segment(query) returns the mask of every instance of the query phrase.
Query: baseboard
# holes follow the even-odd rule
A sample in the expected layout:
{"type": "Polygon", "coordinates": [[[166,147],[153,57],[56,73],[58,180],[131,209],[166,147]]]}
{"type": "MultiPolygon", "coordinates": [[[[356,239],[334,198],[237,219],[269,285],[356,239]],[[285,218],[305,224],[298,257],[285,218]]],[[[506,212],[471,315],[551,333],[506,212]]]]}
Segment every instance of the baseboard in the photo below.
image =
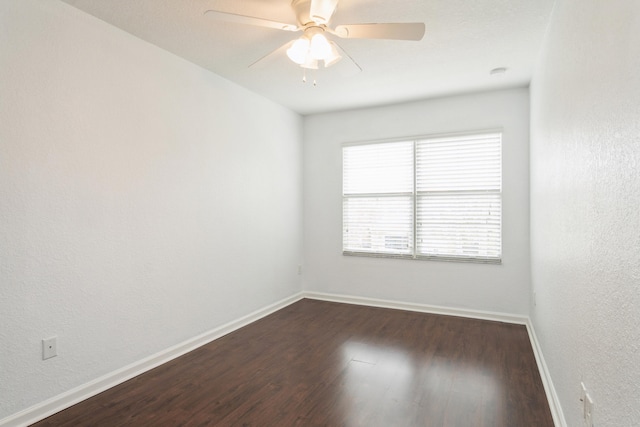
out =
{"type": "Polygon", "coordinates": [[[439,306],[404,302],[346,295],[315,292],[303,292],[304,298],[335,302],[369,306],[419,312],[454,316],[516,324],[526,325],[528,320],[526,316],[485,311],[454,308],[439,306]]]}
{"type": "Polygon", "coordinates": [[[526,325],[535,357],[543,384],[554,422],[556,427],[567,427],[562,408],[547,366],[532,323],[528,318],[526,325]]]}
{"type": "Polygon", "coordinates": [[[446,307],[378,299],[316,292],[303,292],[303,298],[343,303],[420,312],[495,321],[522,325],[526,326],[536,361],[555,426],[560,427],[567,427],[560,403],[547,367],[533,327],[529,317],[518,315],[446,307]]]}
{"type": "Polygon", "coordinates": [[[20,427],[30,425],[128,380],[204,345],[302,299],[304,294],[298,293],[225,324],[160,352],[89,382],[10,416],[0,420],[0,427],[20,427]]]}

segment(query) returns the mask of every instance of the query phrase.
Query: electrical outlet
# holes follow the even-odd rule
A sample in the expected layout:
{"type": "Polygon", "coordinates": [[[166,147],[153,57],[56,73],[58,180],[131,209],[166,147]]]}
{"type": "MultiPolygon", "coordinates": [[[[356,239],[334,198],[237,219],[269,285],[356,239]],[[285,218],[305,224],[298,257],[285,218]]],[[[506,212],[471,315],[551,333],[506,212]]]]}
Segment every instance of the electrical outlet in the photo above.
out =
{"type": "Polygon", "coordinates": [[[45,360],[57,356],[57,336],[56,336],[42,340],[42,356],[43,360],[45,360]]]}

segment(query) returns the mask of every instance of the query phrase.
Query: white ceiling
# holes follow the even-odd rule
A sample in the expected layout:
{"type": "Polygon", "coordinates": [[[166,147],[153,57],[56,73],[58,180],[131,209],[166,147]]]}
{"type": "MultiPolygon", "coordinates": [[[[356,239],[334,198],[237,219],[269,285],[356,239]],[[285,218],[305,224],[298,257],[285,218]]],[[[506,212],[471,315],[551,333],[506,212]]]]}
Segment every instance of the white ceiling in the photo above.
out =
{"type": "Polygon", "coordinates": [[[244,25],[214,21],[203,14],[208,8],[295,24],[295,17],[288,0],[62,0],[136,36],[188,60],[302,114],[306,114],[394,103],[460,93],[526,85],[529,83],[554,0],[341,0],[330,25],[379,22],[425,22],[426,35],[421,42],[381,40],[338,39],[339,43],[363,69],[361,73],[351,74],[344,59],[332,67],[316,71],[314,76],[309,74],[307,83],[302,83],[302,70],[284,55],[270,62],[249,68],[252,63],[300,34],[244,25]],[[507,67],[508,71],[501,75],[491,75],[489,71],[497,67],[507,67]],[[317,80],[316,88],[310,83],[313,77],[317,80]]]}

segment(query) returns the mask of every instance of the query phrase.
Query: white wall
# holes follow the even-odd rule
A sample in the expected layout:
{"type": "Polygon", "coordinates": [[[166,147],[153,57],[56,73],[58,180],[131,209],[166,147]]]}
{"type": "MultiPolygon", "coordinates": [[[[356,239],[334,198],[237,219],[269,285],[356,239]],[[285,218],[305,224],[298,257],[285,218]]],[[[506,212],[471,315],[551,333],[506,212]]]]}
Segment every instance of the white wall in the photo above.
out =
{"type": "Polygon", "coordinates": [[[18,411],[300,291],[297,267],[301,260],[301,207],[302,119],[294,113],[56,0],[0,0],[0,419],[18,411]],[[57,335],[59,357],[41,361],[41,338],[57,335]]]}
{"type": "Polygon", "coordinates": [[[538,305],[532,308],[532,319],[569,427],[582,425],[580,381],[584,381],[595,402],[595,425],[599,427],[638,426],[640,420],[640,201],[640,2],[633,0],[601,1],[597,0],[558,0],[532,87],[531,202],[532,279],[538,305]]]}
{"type": "Polygon", "coordinates": [[[308,116],[304,120],[304,264],[303,285],[305,290],[444,306],[524,315],[528,314],[530,286],[528,176],[529,102],[528,89],[517,89],[430,100],[393,106],[308,116]],[[342,256],[342,159],[341,144],[345,142],[375,140],[441,133],[488,129],[503,128],[503,265],[492,265],[354,257],[342,256]]]}

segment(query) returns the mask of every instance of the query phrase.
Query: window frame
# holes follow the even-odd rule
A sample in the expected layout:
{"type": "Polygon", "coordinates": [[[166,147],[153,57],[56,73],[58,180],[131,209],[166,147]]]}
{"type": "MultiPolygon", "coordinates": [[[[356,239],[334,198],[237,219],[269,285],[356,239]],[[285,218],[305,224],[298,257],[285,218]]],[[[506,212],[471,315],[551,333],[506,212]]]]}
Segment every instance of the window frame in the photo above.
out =
{"type": "MultiPolygon", "coordinates": [[[[347,256],[417,260],[491,264],[502,264],[503,252],[504,199],[503,194],[503,162],[504,130],[500,128],[487,129],[459,132],[431,134],[399,138],[348,142],[341,144],[342,160],[341,168],[342,172],[342,255],[347,256]],[[418,202],[420,194],[426,191],[418,191],[417,180],[418,173],[417,168],[418,155],[417,150],[418,143],[425,140],[471,136],[491,135],[498,134],[500,138],[499,164],[500,178],[500,190],[469,190],[469,192],[492,194],[498,194],[500,203],[499,228],[500,241],[498,257],[468,256],[433,255],[418,254],[418,202]],[[413,209],[412,216],[413,225],[412,230],[412,244],[411,253],[407,254],[345,250],[345,201],[350,198],[364,197],[365,193],[345,194],[345,186],[344,149],[349,147],[401,142],[413,142],[413,188],[410,196],[413,209]]],[[[387,193],[367,193],[367,196],[389,197],[394,195],[387,193]]],[[[461,189],[461,193],[466,191],[461,189]]]]}

